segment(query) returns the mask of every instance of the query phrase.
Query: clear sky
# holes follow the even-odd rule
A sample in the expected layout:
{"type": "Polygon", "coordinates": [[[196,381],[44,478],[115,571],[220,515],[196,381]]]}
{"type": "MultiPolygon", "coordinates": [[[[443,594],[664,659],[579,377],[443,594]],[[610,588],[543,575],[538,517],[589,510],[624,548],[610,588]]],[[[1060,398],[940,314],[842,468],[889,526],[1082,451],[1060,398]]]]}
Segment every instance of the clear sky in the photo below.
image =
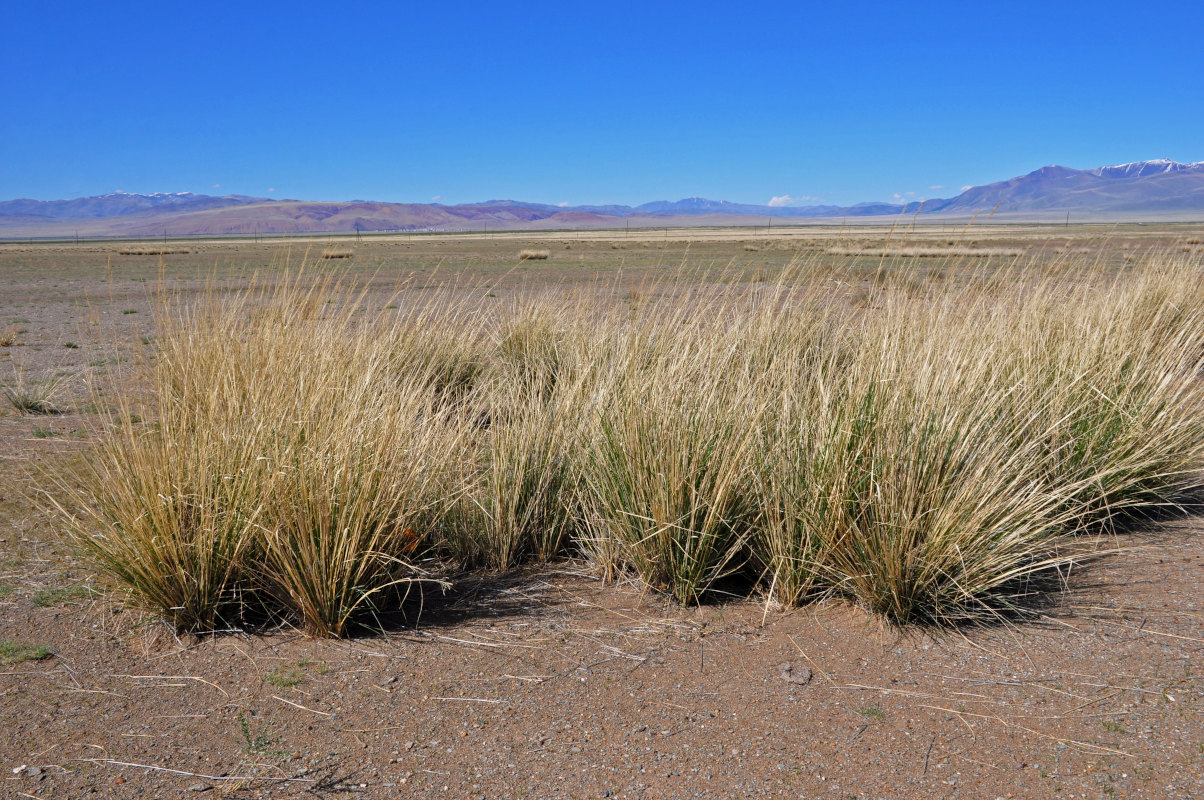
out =
{"type": "Polygon", "coordinates": [[[317,199],[459,203],[504,198],[568,204],[627,203],[697,196],[743,202],[837,203],[955,195],[963,186],[1002,180],[1052,162],[1080,168],[1159,157],[1204,161],[1204,4],[1197,2],[793,2],[421,3],[201,2],[28,2],[6,3],[0,65],[0,198],[70,198],[114,191],[176,191],[317,199]]]}

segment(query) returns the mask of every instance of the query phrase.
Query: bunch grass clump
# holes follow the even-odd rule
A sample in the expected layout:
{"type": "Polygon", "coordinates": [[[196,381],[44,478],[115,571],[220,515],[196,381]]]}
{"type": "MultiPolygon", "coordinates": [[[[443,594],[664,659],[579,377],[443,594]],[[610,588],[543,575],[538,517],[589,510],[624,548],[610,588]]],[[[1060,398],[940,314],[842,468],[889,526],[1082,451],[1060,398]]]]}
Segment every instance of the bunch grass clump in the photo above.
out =
{"type": "Polygon", "coordinates": [[[640,290],[639,304],[617,286],[570,294],[552,291],[503,307],[454,288],[377,316],[348,282],[295,275],[230,296],[216,291],[195,304],[164,296],[147,399],[126,392],[81,479],[55,495],[80,544],[114,585],[182,630],[209,630],[253,616],[284,617],[316,635],[338,636],[398,608],[412,588],[445,583],[460,569],[504,570],[529,561],[580,555],[608,581],[630,575],[686,604],[724,593],[761,592],[787,606],[826,596],[848,598],[897,623],[944,623],[1026,612],[1070,567],[1133,517],[1175,505],[1199,485],[1204,456],[1204,306],[1199,265],[1165,254],[1114,274],[1086,261],[1056,264],[956,262],[956,253],[937,275],[885,261],[874,276],[851,270],[840,281],[814,261],[798,260],[773,283],[733,274],[707,275],[688,270],[640,290]],[[850,303],[849,286],[870,302],[850,303]]]}
{"type": "Polygon", "coordinates": [[[531,557],[546,561],[563,553],[578,528],[577,489],[580,468],[573,454],[581,435],[583,393],[589,389],[586,353],[572,351],[562,329],[564,311],[547,302],[515,310],[498,326],[483,347],[482,360],[485,364],[472,409],[472,458],[466,461],[465,492],[453,517],[455,525],[450,540],[460,566],[505,569],[531,557]]]}
{"type": "Polygon", "coordinates": [[[14,379],[12,385],[1,387],[0,393],[8,405],[17,413],[24,415],[55,415],[63,412],[59,397],[64,387],[64,378],[56,376],[34,381],[28,380],[22,371],[14,368],[14,379]]]}
{"type": "Polygon", "coordinates": [[[583,543],[607,576],[632,568],[646,584],[669,593],[681,603],[697,603],[714,585],[740,569],[747,557],[747,543],[758,515],[750,483],[751,456],[759,436],[762,401],[756,381],[745,381],[740,361],[749,353],[739,342],[740,328],[728,325],[722,295],[695,299],[698,305],[677,304],[645,314],[615,336],[606,365],[598,370],[596,398],[586,417],[592,422],[583,452],[583,500],[589,532],[583,543]],[[711,313],[696,315],[700,307],[711,313]]]}
{"type": "Polygon", "coordinates": [[[241,619],[247,612],[285,614],[316,635],[341,635],[354,620],[373,614],[384,599],[426,578],[412,558],[430,528],[434,505],[447,493],[441,484],[458,443],[455,426],[431,425],[436,398],[428,389],[435,364],[420,365],[410,380],[397,380],[393,347],[401,329],[366,326],[350,334],[360,310],[356,297],[328,317],[319,316],[320,296],[340,290],[328,281],[310,285],[287,279],[271,289],[256,287],[232,301],[209,297],[199,309],[177,308],[167,298],[159,320],[162,344],[150,369],[156,392],[152,406],[135,414],[125,405],[116,413],[116,427],[87,466],[81,521],[91,525],[80,541],[111,577],[183,630],[206,630],[241,619]],[[139,416],[156,420],[151,431],[128,421],[139,416]]]}

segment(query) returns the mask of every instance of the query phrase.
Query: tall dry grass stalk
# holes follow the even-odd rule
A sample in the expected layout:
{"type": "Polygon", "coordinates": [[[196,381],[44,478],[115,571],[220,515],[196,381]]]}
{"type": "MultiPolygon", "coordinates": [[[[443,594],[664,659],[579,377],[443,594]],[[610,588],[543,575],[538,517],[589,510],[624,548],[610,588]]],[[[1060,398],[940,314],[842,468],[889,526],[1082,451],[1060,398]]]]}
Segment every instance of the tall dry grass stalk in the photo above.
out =
{"type": "Polygon", "coordinates": [[[343,635],[352,624],[397,607],[408,588],[464,568],[504,569],[526,560],[581,552],[606,579],[628,573],[688,604],[718,592],[762,588],[785,605],[824,595],[846,596],[897,622],[958,620],[1021,609],[1119,520],[1179,501],[1199,484],[1204,457],[1204,306],[1199,265],[1166,254],[1114,275],[1088,262],[987,264],[950,258],[936,274],[886,260],[873,275],[832,269],[819,261],[797,261],[774,283],[683,271],[641,291],[639,304],[607,286],[570,296],[553,292],[501,309],[450,289],[380,317],[345,283],[294,278],[189,305],[165,298],[159,320],[161,345],[150,368],[153,426],[120,423],[101,442],[76,498],[58,495],[80,542],[115,583],[183,629],[207,629],[247,613],[284,615],[317,635],[343,635]]]}

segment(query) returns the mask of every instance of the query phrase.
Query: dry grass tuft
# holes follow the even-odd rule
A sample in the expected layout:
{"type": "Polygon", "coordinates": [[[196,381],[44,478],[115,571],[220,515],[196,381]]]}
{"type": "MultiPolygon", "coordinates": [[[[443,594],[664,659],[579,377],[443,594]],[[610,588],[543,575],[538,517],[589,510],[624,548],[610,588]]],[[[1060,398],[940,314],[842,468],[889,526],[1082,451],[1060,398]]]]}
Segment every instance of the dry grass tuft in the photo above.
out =
{"type": "Polygon", "coordinates": [[[546,260],[550,258],[550,250],[544,249],[522,249],[519,254],[519,261],[534,260],[546,260]]]}
{"type": "Polygon", "coordinates": [[[62,413],[58,398],[64,386],[64,377],[53,377],[35,381],[28,381],[23,372],[14,367],[14,378],[13,385],[0,388],[0,394],[17,413],[25,415],[50,415],[62,413]]]}
{"type": "Polygon", "coordinates": [[[338,248],[332,247],[323,250],[320,256],[324,260],[341,259],[347,259],[354,258],[355,254],[354,250],[345,248],[338,248]]]}

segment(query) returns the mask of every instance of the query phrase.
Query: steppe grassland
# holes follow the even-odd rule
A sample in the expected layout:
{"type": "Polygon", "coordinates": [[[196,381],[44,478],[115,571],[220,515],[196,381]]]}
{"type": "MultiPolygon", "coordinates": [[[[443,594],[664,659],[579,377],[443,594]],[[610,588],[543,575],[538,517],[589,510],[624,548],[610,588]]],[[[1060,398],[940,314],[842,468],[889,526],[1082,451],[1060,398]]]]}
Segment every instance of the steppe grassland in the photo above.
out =
{"type": "Polygon", "coordinates": [[[989,259],[952,252],[918,267],[907,257],[835,259],[768,240],[761,246],[786,253],[768,272],[684,258],[637,287],[601,282],[513,293],[508,301],[459,285],[376,306],[351,276],[311,265],[231,294],[216,290],[195,300],[162,295],[147,396],[126,393],[80,480],[64,480],[53,494],[81,544],[115,587],[189,631],[252,615],[284,615],[318,635],[338,635],[395,607],[416,584],[446,580],[457,569],[504,569],[530,559],[577,555],[610,580],[628,573],[688,604],[728,593],[762,592],[786,605],[828,595],[851,598],[895,621],[950,621],[1022,610],[1073,560],[1091,554],[1117,521],[1178,502],[1197,484],[1201,460],[1199,363],[1204,336],[1198,255],[1176,248],[1111,259],[1071,252],[989,259]]]}

